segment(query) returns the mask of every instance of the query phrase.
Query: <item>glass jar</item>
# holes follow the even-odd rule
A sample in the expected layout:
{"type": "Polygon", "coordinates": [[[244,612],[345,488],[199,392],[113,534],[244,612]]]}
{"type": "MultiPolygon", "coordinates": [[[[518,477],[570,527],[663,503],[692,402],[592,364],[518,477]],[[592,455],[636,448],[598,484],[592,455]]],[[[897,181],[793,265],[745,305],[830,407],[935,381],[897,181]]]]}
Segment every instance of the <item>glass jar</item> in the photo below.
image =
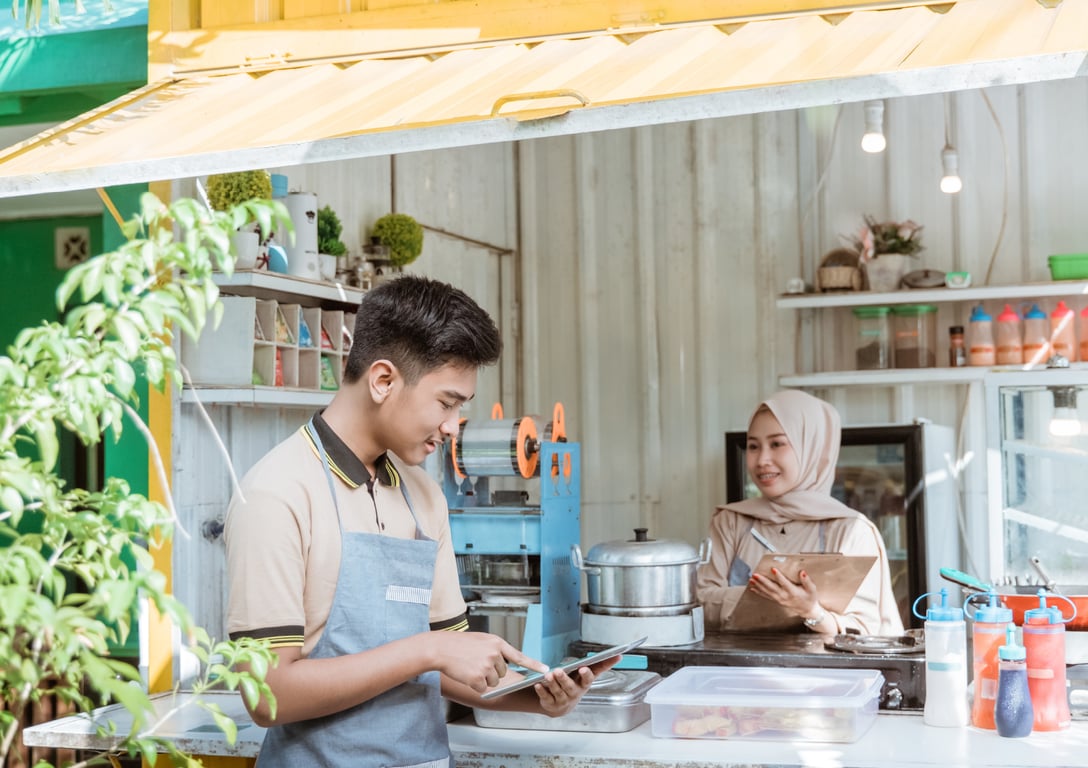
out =
{"type": "Polygon", "coordinates": [[[861,370],[886,369],[891,367],[891,357],[890,308],[885,306],[878,307],[858,307],[853,310],[856,330],[856,369],[861,370]]]}
{"type": "Polygon", "coordinates": [[[896,368],[915,368],[934,367],[936,363],[936,305],[901,305],[893,310],[894,364],[896,368]]]}

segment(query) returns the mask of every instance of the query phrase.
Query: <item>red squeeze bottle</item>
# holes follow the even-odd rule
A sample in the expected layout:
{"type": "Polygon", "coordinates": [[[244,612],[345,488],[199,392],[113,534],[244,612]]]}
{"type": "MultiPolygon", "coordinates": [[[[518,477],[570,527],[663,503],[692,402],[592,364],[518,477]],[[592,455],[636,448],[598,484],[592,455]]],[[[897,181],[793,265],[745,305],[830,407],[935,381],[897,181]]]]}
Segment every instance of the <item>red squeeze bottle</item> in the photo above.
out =
{"type": "Polygon", "coordinates": [[[1051,595],[1051,598],[1065,599],[1073,608],[1073,615],[1066,619],[1057,607],[1048,606],[1046,592],[1039,589],[1040,608],[1024,611],[1023,644],[1026,650],[1028,683],[1032,705],[1034,710],[1033,731],[1054,731],[1066,728],[1070,725],[1071,715],[1067,699],[1065,649],[1065,623],[1076,617],[1076,607],[1072,602],[1060,595],[1051,595]]]}
{"type": "Polygon", "coordinates": [[[964,603],[964,616],[973,620],[972,631],[972,645],[974,692],[970,723],[979,728],[995,730],[995,707],[999,674],[999,649],[1005,643],[1007,626],[1014,620],[1012,610],[1001,605],[997,594],[991,591],[970,595],[964,603]],[[985,597],[987,604],[979,606],[972,615],[969,610],[970,606],[985,597]]]}

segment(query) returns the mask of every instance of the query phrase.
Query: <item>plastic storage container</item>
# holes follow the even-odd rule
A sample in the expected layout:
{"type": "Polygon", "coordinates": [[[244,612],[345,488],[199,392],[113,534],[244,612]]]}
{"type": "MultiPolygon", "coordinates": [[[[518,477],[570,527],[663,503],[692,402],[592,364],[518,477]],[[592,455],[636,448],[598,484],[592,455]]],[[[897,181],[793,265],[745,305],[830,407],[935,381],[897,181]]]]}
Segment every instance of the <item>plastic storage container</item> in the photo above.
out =
{"type": "Polygon", "coordinates": [[[652,735],[657,737],[717,739],[785,740],[801,739],[818,742],[852,742],[860,738],[876,719],[879,696],[885,678],[879,670],[760,667],[714,667],[690,666],[679,669],[652,689],[645,697],[651,708],[652,735]]]}
{"type": "Polygon", "coordinates": [[[894,367],[899,368],[917,368],[934,367],[936,363],[936,305],[905,305],[897,307],[893,310],[894,350],[894,367]]]}
{"type": "Polygon", "coordinates": [[[855,358],[857,370],[887,369],[891,367],[891,350],[890,307],[860,307],[853,310],[857,337],[855,358]]]}

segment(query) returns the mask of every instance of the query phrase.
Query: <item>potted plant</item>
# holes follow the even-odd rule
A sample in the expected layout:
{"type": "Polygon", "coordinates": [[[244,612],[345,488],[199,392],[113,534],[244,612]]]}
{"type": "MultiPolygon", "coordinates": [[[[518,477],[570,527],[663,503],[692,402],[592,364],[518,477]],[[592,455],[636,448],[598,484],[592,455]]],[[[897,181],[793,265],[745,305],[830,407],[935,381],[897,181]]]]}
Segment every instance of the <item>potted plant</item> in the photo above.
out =
{"type": "Polygon", "coordinates": [[[868,213],[864,218],[864,225],[851,241],[858,254],[869,283],[870,291],[891,291],[896,290],[902,277],[908,270],[910,262],[924,247],[921,242],[922,226],[909,219],[903,222],[889,221],[879,221],[868,213]]]}
{"type": "Polygon", "coordinates": [[[0,535],[3,543],[0,580],[0,765],[20,764],[23,731],[37,702],[49,696],[81,713],[117,701],[132,716],[132,733],[119,732],[116,751],[154,762],[157,749],[169,751],[174,765],[191,764],[177,745],[150,734],[156,713],[136,668],[110,656],[109,643],[123,641],[144,598],[169,619],[203,665],[198,675],[185,683],[196,695],[189,702],[207,708],[232,743],[236,732],[233,721],[199,694],[214,686],[238,689],[251,702],[271,691],[262,679],[273,657],[265,641],[213,642],[169,591],[167,575],[159,570],[149,550],[169,538],[177,520],[168,494],[163,504],[133,493],[122,478],[108,478],[97,491],[68,487],[57,473],[59,434],[66,429],[88,446],[100,442],[108,431],[136,428],[145,438],[162,487],[169,487],[154,440],[139,413],[140,377],[161,392],[168,382],[182,383],[172,341],[177,328],[194,337],[220,307],[212,268],[232,269],[227,238],[239,221],[259,220],[264,233],[287,216],[277,203],[251,202],[225,213],[211,211],[194,200],[179,200],[167,207],[149,193],[141,198],[141,214],[123,226],[129,241],[113,252],[72,267],[56,293],[63,318],[23,330],[0,358],[0,535]],[[120,554],[130,554],[138,566],[127,566],[120,554]]]}
{"type": "Polygon", "coordinates": [[[347,253],[347,247],[340,239],[342,224],[337,214],[328,204],[318,210],[317,219],[317,229],[319,260],[319,271],[323,279],[330,280],[335,277],[337,258],[347,253]]]}
{"type": "Polygon", "coordinates": [[[402,213],[390,213],[379,218],[372,228],[371,239],[389,248],[390,263],[398,270],[416,260],[422,251],[423,237],[423,228],[413,217],[402,213]]]}
{"type": "MultiPolygon", "coordinates": [[[[270,199],[272,195],[271,175],[265,170],[253,170],[208,175],[207,184],[208,202],[214,210],[225,212],[254,199],[270,199]]],[[[240,227],[232,237],[233,249],[236,255],[235,267],[241,269],[251,269],[256,266],[260,250],[261,240],[256,231],[240,227]]]]}

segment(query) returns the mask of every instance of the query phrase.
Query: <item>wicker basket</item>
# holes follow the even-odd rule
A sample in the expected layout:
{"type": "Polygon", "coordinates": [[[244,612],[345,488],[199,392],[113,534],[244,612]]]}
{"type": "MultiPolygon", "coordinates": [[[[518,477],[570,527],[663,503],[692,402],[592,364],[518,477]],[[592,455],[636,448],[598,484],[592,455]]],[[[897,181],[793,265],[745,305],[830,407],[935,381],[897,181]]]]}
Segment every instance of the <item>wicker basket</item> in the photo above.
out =
{"type": "Polygon", "coordinates": [[[842,291],[859,291],[862,283],[862,273],[857,267],[847,266],[833,266],[829,267],[820,267],[817,271],[817,280],[818,288],[821,292],[842,291]]]}

